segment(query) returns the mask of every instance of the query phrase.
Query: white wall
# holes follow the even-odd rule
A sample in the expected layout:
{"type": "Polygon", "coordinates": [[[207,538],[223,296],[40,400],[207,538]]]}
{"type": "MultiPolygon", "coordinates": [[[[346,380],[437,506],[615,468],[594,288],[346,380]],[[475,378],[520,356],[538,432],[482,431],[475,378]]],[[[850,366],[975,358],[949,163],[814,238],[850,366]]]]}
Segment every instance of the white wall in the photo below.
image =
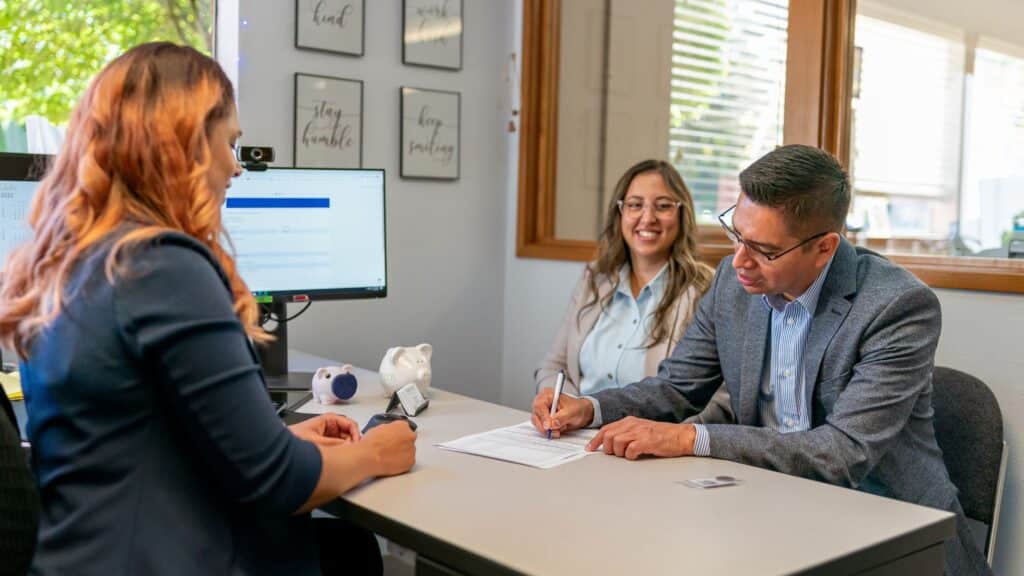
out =
{"type": "Polygon", "coordinates": [[[435,385],[488,400],[497,400],[500,393],[498,377],[502,351],[503,269],[505,213],[504,194],[510,168],[506,161],[504,64],[512,48],[510,21],[512,3],[465,1],[463,70],[453,72],[401,64],[401,1],[366,1],[365,53],[361,58],[294,49],[294,1],[241,0],[238,13],[239,33],[238,94],[244,144],[274,146],[280,165],[289,166],[292,158],[293,73],[300,72],[363,80],[364,84],[363,166],[386,169],[389,296],[379,301],[318,302],[288,327],[291,347],[375,369],[388,346],[433,343],[435,385]],[[411,181],[398,178],[399,87],[404,85],[457,91],[462,93],[461,138],[461,178],[454,182],[411,181]]]}
{"type": "MultiPolygon", "coordinates": [[[[500,403],[516,408],[528,409],[534,393],[533,373],[551,344],[565,311],[571,292],[583,269],[582,263],[517,258],[515,254],[517,224],[519,132],[510,134],[505,160],[510,172],[506,184],[506,250],[504,256],[505,291],[502,353],[500,403]]],[[[522,22],[522,0],[510,2],[515,5],[512,21],[512,40],[516,54],[521,54],[522,22]]]]}

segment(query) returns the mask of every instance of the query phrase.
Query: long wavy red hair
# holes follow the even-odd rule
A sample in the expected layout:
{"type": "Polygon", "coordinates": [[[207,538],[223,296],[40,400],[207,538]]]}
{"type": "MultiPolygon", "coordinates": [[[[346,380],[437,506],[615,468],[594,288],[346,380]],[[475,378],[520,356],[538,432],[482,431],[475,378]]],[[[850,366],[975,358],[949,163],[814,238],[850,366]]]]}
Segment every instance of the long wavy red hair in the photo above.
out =
{"type": "Polygon", "coordinates": [[[226,238],[220,216],[222,198],[208,187],[206,176],[211,164],[210,131],[215,122],[229,117],[234,109],[234,91],[228,78],[216,62],[192,48],[162,42],[139,45],[120,56],[98,73],[71,116],[64,145],[35,195],[28,217],[34,237],[12,253],[0,277],[0,340],[25,358],[34,337],[60,314],[70,274],[83,253],[115,229],[130,222],[135,227],[115,243],[106,261],[106,276],[113,283],[118,270],[118,256],[125,248],[137,245],[169,231],[182,232],[198,240],[211,251],[229,279],[236,312],[249,336],[260,342],[270,338],[258,325],[259,308],[239,275],[233,259],[221,244],[226,238]]]}

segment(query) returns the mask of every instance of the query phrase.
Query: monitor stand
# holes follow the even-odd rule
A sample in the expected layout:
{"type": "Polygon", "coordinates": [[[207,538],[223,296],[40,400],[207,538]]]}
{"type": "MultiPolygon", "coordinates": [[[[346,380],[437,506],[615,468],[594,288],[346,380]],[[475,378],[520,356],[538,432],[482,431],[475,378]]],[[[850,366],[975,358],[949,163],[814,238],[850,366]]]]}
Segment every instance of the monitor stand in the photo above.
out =
{"type": "MultiPolygon", "coordinates": [[[[260,344],[256,345],[266,383],[269,389],[310,391],[311,387],[313,372],[293,372],[288,370],[287,322],[277,322],[274,330],[268,332],[276,338],[268,344],[260,344]]],[[[270,307],[271,314],[276,318],[286,318],[286,302],[274,300],[270,307]]]]}

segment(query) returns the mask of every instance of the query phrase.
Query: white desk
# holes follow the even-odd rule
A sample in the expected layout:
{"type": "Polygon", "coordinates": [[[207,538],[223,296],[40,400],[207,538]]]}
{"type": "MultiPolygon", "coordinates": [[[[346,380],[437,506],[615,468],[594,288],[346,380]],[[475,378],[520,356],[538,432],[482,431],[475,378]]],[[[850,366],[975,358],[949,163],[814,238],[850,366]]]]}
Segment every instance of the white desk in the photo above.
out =
{"type": "MultiPolygon", "coordinates": [[[[712,574],[733,575],[810,574],[942,574],[942,541],[954,534],[953,514],[726,461],[703,458],[653,459],[632,462],[600,454],[546,471],[435,448],[435,444],[468,434],[525,421],[527,413],[434,389],[428,410],[418,417],[417,464],[409,474],[369,482],[324,509],[351,520],[458,572],[469,574],[712,574]],[[692,489],[675,483],[681,479],[729,474],[745,481],[742,485],[709,490],[692,489]]],[[[386,406],[374,372],[358,371],[359,393],[341,412],[363,423],[386,406]]],[[[325,363],[310,356],[306,365],[294,354],[291,361],[301,370],[325,363]]]]}

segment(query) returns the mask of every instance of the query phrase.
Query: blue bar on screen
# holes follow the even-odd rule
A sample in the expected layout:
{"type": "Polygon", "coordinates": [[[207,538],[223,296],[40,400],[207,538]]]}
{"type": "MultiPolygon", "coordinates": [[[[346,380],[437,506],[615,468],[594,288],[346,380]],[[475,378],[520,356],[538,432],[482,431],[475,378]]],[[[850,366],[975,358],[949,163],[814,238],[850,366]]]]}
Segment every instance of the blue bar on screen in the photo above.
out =
{"type": "Polygon", "coordinates": [[[330,197],[318,198],[297,198],[275,197],[236,197],[234,198],[227,198],[226,208],[330,208],[330,197]]]}

